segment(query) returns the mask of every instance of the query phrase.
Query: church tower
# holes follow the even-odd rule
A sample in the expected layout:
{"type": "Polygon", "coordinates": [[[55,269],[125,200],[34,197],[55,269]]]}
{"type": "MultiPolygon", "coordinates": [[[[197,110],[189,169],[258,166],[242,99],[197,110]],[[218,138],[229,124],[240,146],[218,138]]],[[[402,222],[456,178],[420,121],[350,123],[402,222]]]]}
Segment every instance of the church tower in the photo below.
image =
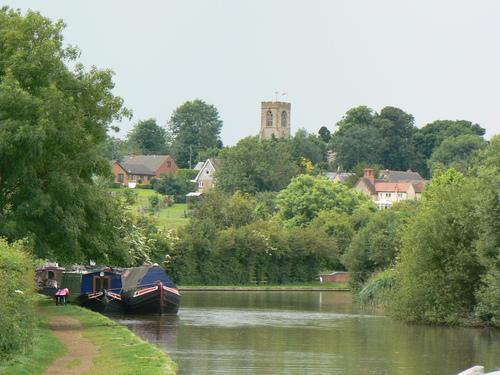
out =
{"type": "Polygon", "coordinates": [[[275,101],[273,102],[261,102],[261,123],[259,136],[260,140],[265,140],[270,139],[274,136],[276,138],[290,138],[291,131],[290,127],[291,121],[290,122],[291,103],[275,101]]]}

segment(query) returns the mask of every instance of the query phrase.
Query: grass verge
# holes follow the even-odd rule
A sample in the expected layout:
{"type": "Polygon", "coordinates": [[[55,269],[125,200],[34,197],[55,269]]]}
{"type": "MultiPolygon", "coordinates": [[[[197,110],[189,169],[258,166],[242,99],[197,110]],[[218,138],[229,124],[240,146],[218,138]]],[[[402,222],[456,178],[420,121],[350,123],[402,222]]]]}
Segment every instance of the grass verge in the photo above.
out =
{"type": "MultiPolygon", "coordinates": [[[[149,375],[170,374],[176,374],[177,365],[166,354],[157,347],[142,340],[125,327],[102,315],[80,307],[71,305],[61,306],[55,306],[51,300],[44,299],[39,302],[40,323],[35,333],[33,346],[31,352],[16,356],[5,365],[0,365],[0,375],[38,375],[43,373],[55,359],[66,354],[67,348],[53,335],[48,327],[48,320],[54,316],[69,316],[79,320],[84,328],[82,334],[99,348],[98,355],[94,359],[90,374],[101,375],[118,374],[122,375],[133,374],[149,375]]],[[[78,364],[70,362],[70,367],[78,364]]]]}
{"type": "Polygon", "coordinates": [[[13,357],[6,363],[0,365],[0,375],[22,375],[43,374],[53,361],[67,353],[67,349],[51,332],[48,326],[48,322],[47,318],[42,316],[39,319],[37,327],[33,333],[33,341],[32,346],[28,352],[19,354],[13,357]]]}
{"type": "Polygon", "coordinates": [[[57,306],[50,304],[43,307],[43,312],[49,316],[62,315],[69,316],[80,320],[84,328],[83,335],[99,348],[99,353],[94,360],[90,373],[97,375],[122,374],[138,374],[145,375],[176,374],[176,364],[162,351],[157,347],[144,341],[135,335],[128,329],[102,315],[80,307],[71,305],[57,306]]]}

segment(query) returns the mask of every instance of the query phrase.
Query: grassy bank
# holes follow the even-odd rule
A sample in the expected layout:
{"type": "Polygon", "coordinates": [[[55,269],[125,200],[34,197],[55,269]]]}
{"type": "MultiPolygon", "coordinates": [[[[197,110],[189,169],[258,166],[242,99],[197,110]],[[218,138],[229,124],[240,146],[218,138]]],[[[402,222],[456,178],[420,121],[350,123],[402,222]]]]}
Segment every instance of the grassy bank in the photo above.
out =
{"type": "Polygon", "coordinates": [[[251,290],[305,290],[303,291],[312,290],[343,290],[347,291],[350,290],[348,283],[331,283],[309,282],[311,283],[289,284],[263,284],[255,285],[257,284],[239,285],[217,285],[213,286],[201,285],[187,285],[179,286],[179,290],[251,290]]]}
{"type": "MultiPolygon", "coordinates": [[[[156,213],[149,214],[156,219],[157,226],[167,229],[176,229],[184,225],[188,222],[188,218],[185,217],[185,213],[187,209],[187,204],[183,203],[176,203],[171,206],[162,208],[156,213]]],[[[152,189],[147,189],[135,188],[134,190],[137,194],[137,202],[130,208],[135,212],[144,212],[150,205],[149,198],[158,193],[152,189]]],[[[113,188],[111,191],[117,192],[126,188],[113,188]]]]}
{"type": "Polygon", "coordinates": [[[56,306],[50,301],[44,300],[39,303],[39,312],[42,317],[37,332],[36,339],[31,352],[17,358],[9,363],[9,367],[0,367],[0,374],[5,375],[24,374],[28,375],[41,374],[56,358],[65,354],[65,348],[51,333],[47,326],[47,321],[53,316],[63,315],[78,319],[82,324],[84,329],[82,334],[99,348],[97,357],[95,357],[90,373],[98,375],[121,374],[143,374],[147,375],[166,374],[176,374],[176,365],[165,353],[155,346],[144,341],[136,336],[125,327],[121,326],[105,316],[77,306],[56,306]]]}
{"type": "Polygon", "coordinates": [[[8,362],[0,364],[0,375],[23,375],[42,374],[50,365],[55,359],[66,354],[67,349],[51,332],[48,327],[48,321],[46,317],[40,317],[38,324],[33,333],[33,344],[30,352],[26,353],[22,353],[12,357],[8,362]]]}

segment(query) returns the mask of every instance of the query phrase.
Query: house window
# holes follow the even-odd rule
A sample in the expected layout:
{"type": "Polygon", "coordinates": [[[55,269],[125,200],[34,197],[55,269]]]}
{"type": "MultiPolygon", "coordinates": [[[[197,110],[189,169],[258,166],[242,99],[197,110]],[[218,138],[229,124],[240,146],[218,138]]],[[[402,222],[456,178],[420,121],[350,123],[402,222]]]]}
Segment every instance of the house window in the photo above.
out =
{"type": "Polygon", "coordinates": [[[199,184],[199,188],[203,188],[203,181],[199,181],[198,186],[199,184]]]}
{"type": "Polygon", "coordinates": [[[399,193],[397,194],[398,198],[402,198],[403,197],[403,193],[399,193]]]}
{"type": "Polygon", "coordinates": [[[283,127],[287,127],[287,114],[284,110],[281,114],[281,126],[283,127]]]}
{"type": "Polygon", "coordinates": [[[171,165],[171,161],[167,161],[167,167],[169,167],[170,169],[171,165]]]}
{"type": "Polygon", "coordinates": [[[273,126],[273,115],[271,111],[272,110],[268,110],[266,116],[266,126],[271,127],[273,126]]]}
{"type": "Polygon", "coordinates": [[[391,197],[391,193],[385,193],[385,197],[391,197]]]}
{"type": "Polygon", "coordinates": [[[118,181],[119,183],[123,183],[124,181],[124,174],[120,173],[119,175],[118,173],[118,181]]]}

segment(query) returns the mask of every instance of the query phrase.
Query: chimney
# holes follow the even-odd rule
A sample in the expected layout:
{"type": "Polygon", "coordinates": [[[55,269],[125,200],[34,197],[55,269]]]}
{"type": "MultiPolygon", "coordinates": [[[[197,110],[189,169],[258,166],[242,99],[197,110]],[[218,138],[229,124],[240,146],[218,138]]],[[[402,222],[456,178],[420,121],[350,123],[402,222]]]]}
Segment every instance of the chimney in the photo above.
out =
{"type": "Polygon", "coordinates": [[[366,178],[372,182],[373,184],[375,179],[373,173],[373,169],[368,168],[364,170],[364,178],[366,178]]]}

